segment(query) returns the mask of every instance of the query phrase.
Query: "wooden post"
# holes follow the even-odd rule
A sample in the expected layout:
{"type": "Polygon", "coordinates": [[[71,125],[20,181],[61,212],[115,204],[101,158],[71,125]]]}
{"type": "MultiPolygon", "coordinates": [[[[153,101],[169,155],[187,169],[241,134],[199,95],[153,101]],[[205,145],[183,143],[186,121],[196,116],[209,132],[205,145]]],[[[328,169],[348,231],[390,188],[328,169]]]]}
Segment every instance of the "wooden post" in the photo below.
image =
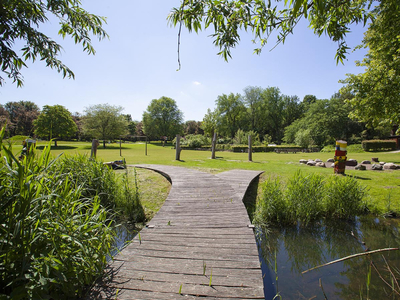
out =
{"type": "Polygon", "coordinates": [[[122,137],[120,137],[120,156],[122,156],[122,137]]]}
{"type": "Polygon", "coordinates": [[[216,158],[215,154],[216,148],[215,150],[216,146],[216,132],[214,132],[212,143],[212,154],[211,159],[215,159],[216,158]]]}
{"type": "Polygon", "coordinates": [[[147,137],[146,135],[145,146],[145,156],[147,156],[147,137]]]}
{"type": "Polygon", "coordinates": [[[176,160],[178,160],[179,162],[180,158],[180,154],[181,150],[180,145],[180,135],[177,135],[176,138],[176,160]]]}
{"type": "Polygon", "coordinates": [[[248,159],[251,163],[252,159],[252,144],[251,135],[248,135],[248,159]]]}
{"type": "Polygon", "coordinates": [[[89,157],[93,158],[92,157],[96,158],[97,152],[97,148],[99,145],[99,141],[97,139],[93,139],[92,141],[91,156],[89,157]]]}

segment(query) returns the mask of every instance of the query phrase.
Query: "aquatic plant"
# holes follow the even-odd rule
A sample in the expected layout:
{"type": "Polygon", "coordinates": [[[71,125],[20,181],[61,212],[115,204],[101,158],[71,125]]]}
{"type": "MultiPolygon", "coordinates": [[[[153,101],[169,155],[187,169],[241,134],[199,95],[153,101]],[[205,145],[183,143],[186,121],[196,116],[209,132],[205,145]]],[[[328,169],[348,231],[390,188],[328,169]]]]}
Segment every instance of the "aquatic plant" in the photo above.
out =
{"type": "Polygon", "coordinates": [[[346,176],[331,176],[327,181],[325,188],[324,203],[326,217],[331,218],[350,219],[363,213],[366,209],[366,205],[363,200],[365,199],[366,191],[365,187],[361,186],[354,177],[346,176]]]}
{"type": "Polygon", "coordinates": [[[33,149],[21,161],[13,154],[12,145],[3,144],[4,128],[0,134],[0,147],[2,156],[0,163],[0,299],[68,299],[81,295],[85,286],[91,284],[95,278],[101,274],[114,239],[113,222],[107,218],[112,213],[102,206],[100,198],[96,196],[90,198],[84,197],[85,191],[83,185],[71,180],[64,172],[55,172],[54,166],[61,158],[52,159],[50,155],[50,143],[38,157],[33,149]]]}

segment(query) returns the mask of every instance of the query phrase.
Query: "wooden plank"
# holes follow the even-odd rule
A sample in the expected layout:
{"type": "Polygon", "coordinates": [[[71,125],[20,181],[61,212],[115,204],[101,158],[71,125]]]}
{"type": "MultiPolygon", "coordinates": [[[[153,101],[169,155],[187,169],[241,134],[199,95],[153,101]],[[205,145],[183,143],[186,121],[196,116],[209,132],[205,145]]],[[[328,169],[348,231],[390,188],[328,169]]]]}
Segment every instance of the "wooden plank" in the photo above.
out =
{"type": "Polygon", "coordinates": [[[252,229],[248,227],[250,221],[242,200],[249,184],[261,172],[236,170],[215,175],[179,167],[163,166],[141,166],[155,170],[167,177],[172,183],[171,190],[163,206],[149,224],[153,228],[145,228],[133,239],[131,244],[121,251],[108,266],[109,280],[99,283],[93,291],[98,299],[110,297],[121,299],[174,299],[182,297],[193,299],[200,297],[204,299],[264,299],[262,276],[256,243],[252,229]],[[209,287],[211,271],[212,269],[212,283],[209,287]]]}

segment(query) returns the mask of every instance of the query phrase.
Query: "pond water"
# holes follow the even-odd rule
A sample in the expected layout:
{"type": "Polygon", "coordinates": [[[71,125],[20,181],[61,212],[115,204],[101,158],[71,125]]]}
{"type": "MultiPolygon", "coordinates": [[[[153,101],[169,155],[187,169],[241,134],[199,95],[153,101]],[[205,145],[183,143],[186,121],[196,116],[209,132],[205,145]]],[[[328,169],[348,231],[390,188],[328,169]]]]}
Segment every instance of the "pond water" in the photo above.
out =
{"type": "MultiPolygon", "coordinates": [[[[303,274],[301,273],[306,270],[353,254],[365,252],[366,249],[373,250],[394,247],[399,247],[399,220],[368,218],[360,218],[353,222],[339,221],[319,223],[307,226],[298,225],[293,227],[261,229],[257,228],[256,235],[262,267],[264,282],[265,299],[269,300],[278,295],[275,299],[387,299],[400,299],[399,295],[394,294],[379,276],[383,277],[388,283],[392,284],[387,265],[396,276],[400,279],[400,251],[390,251],[362,256],[319,268],[303,274]],[[368,274],[370,274],[370,283],[368,287],[368,274]]],[[[395,288],[400,291],[399,285],[395,288]]]]}
{"type": "MultiPolygon", "coordinates": [[[[274,299],[339,299],[343,300],[364,299],[400,299],[382,280],[375,269],[371,267],[371,282],[367,291],[369,267],[372,261],[384,279],[390,284],[392,283],[386,265],[385,259],[393,272],[400,280],[400,251],[392,251],[362,256],[310,271],[302,276],[302,272],[325,263],[354,254],[363,252],[367,249],[374,250],[400,246],[399,220],[368,218],[359,218],[354,222],[339,221],[329,222],[322,222],[306,226],[297,225],[292,227],[263,229],[256,227],[256,235],[263,275],[265,299],[272,300],[277,295],[282,296],[274,299]]],[[[115,246],[121,250],[140,230],[126,224],[121,224],[118,228],[118,234],[115,246]]],[[[112,254],[117,254],[117,249],[112,254]]],[[[396,288],[400,292],[400,286],[396,288]]]]}

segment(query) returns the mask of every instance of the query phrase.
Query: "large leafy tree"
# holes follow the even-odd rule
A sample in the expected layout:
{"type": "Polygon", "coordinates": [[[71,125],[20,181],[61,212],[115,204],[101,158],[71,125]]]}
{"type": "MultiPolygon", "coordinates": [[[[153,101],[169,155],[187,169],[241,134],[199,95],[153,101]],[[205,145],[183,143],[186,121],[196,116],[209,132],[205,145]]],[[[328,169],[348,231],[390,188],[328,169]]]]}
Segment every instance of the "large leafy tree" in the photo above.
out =
{"type": "Polygon", "coordinates": [[[40,114],[38,106],[34,103],[30,101],[21,101],[17,102],[7,102],[4,106],[8,113],[10,118],[10,124],[9,129],[11,135],[23,135],[30,136],[34,134],[33,122],[40,114]]]}
{"type": "Polygon", "coordinates": [[[176,101],[170,98],[164,96],[158,99],[153,99],[143,114],[143,131],[147,136],[155,138],[159,138],[164,136],[170,139],[174,136],[183,132],[183,113],[179,109],[176,103],[176,101]]]}
{"type": "Polygon", "coordinates": [[[45,105],[42,111],[38,117],[34,122],[35,134],[39,137],[48,138],[49,140],[54,139],[55,145],[57,147],[57,139],[62,139],[69,138],[75,135],[77,130],[77,126],[72,117],[71,113],[64,106],[58,105],[51,106],[45,105]]]}
{"type": "Polygon", "coordinates": [[[355,96],[349,100],[351,106],[350,116],[371,125],[376,126],[380,123],[400,124],[400,37],[399,33],[400,23],[400,2],[397,0],[382,0],[376,9],[377,17],[371,24],[366,33],[363,42],[364,46],[369,48],[368,52],[363,61],[356,63],[361,67],[365,68],[365,72],[355,75],[350,73],[343,82],[347,84],[341,91],[343,93],[351,93],[355,96]]]}
{"type": "Polygon", "coordinates": [[[259,44],[254,53],[259,53],[266,44],[270,36],[277,37],[276,43],[284,42],[288,35],[292,33],[294,28],[302,18],[307,20],[310,28],[318,36],[324,34],[338,44],[336,55],[337,61],[343,61],[349,48],[346,43],[346,35],[349,31],[350,24],[359,23],[365,24],[371,16],[369,9],[373,0],[287,0],[283,1],[275,0],[183,0],[180,6],[173,9],[169,16],[170,23],[176,26],[185,26],[188,30],[197,32],[205,28],[211,27],[215,31],[211,35],[214,43],[220,50],[219,54],[227,60],[231,55],[231,50],[240,42],[240,34],[243,30],[252,32],[255,43],[259,44]]]}
{"type": "MultiPolygon", "coordinates": [[[[22,67],[26,67],[26,61],[33,61],[40,60],[45,62],[48,67],[55,69],[65,77],[74,78],[74,73],[58,59],[62,49],[61,45],[57,43],[50,37],[40,31],[40,26],[49,21],[49,17],[56,17],[60,26],[59,33],[62,37],[71,36],[76,43],[82,44],[83,50],[90,54],[95,53],[90,36],[92,34],[100,39],[107,37],[107,33],[103,30],[102,25],[105,21],[105,18],[91,14],[82,8],[81,0],[44,0],[2,0],[0,8],[0,63],[1,71],[15,83],[21,87],[23,83],[23,78],[21,72],[22,67]],[[19,54],[16,49],[17,41],[23,41],[23,47],[20,49],[22,54],[19,54]]],[[[0,76],[0,86],[4,83],[5,79],[0,76]]]]}
{"type": "Polygon", "coordinates": [[[86,107],[83,113],[85,113],[82,120],[83,122],[83,130],[86,135],[99,139],[103,140],[103,147],[106,148],[106,141],[118,138],[127,134],[128,134],[128,123],[126,115],[122,114],[123,107],[118,106],[114,106],[107,104],[100,104],[86,107]]]}
{"type": "Polygon", "coordinates": [[[246,109],[241,94],[236,94],[230,93],[229,95],[223,94],[219,96],[216,101],[216,110],[218,114],[218,132],[226,136],[233,138],[238,130],[241,129],[244,124],[246,124],[246,109]]]}

